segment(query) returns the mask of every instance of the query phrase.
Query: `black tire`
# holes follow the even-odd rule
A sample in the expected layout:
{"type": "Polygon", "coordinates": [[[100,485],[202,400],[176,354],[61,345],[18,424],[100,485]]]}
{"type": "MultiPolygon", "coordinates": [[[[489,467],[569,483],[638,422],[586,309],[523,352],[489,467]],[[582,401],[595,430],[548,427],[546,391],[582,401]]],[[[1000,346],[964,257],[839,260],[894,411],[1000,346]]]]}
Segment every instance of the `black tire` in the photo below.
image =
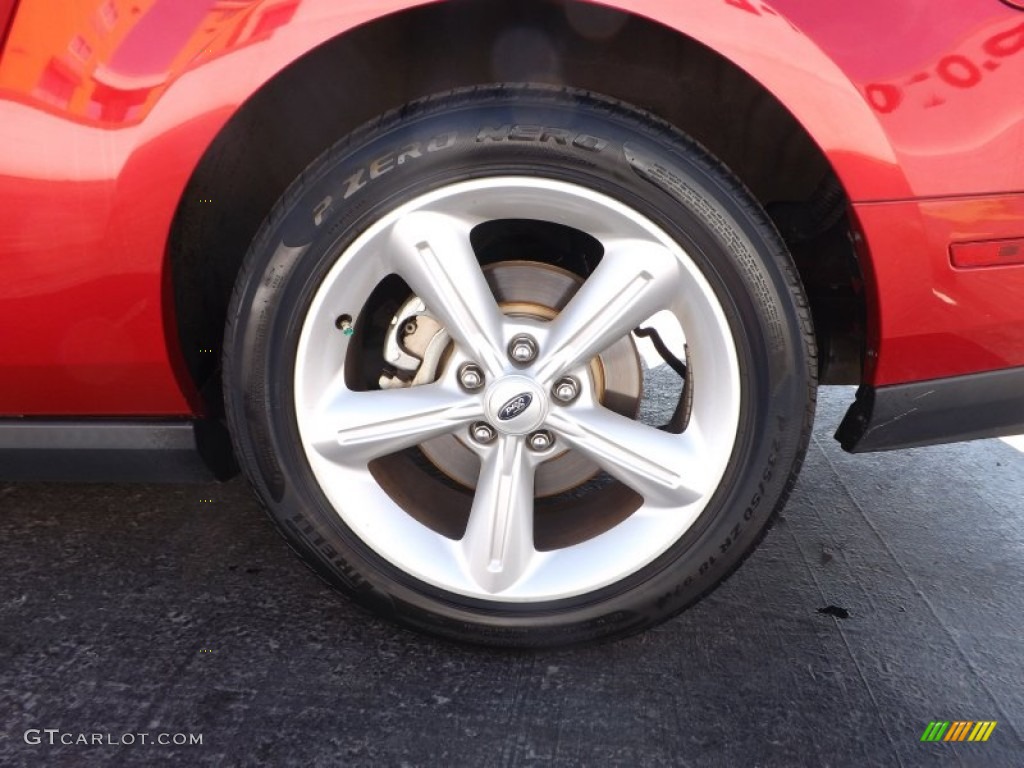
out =
{"type": "Polygon", "coordinates": [[[790,493],[805,452],[813,419],[816,382],[816,353],[807,302],[790,256],[768,217],[736,178],[690,139],[649,114],[586,92],[526,86],[502,86],[460,90],[417,101],[376,120],[339,142],[310,166],[291,186],[255,238],[237,281],[226,330],[224,366],[227,413],[239,462],[281,533],[324,579],[377,613],[415,628],[461,641],[514,646],[566,645],[625,635],[647,628],[683,610],[723,581],[756,546],[790,493]],[[510,172],[570,181],[595,189],[637,209],[684,245],[718,296],[737,344],[742,392],[738,437],[723,480],[694,526],[655,560],[619,582],[587,594],[543,603],[507,604],[460,597],[419,581],[374,552],[347,526],[320,489],[301,450],[292,404],[292,375],[301,323],[315,290],[338,254],[385,212],[423,192],[456,181],[510,172]],[[379,163],[373,180],[365,169],[411,144],[427,147],[433,139],[438,149],[400,163],[379,163]],[[500,140],[478,141],[481,130],[511,125],[500,140]],[[566,141],[546,139],[536,126],[559,130],[566,141]],[[316,208],[329,195],[342,203],[323,211],[316,208]]]}

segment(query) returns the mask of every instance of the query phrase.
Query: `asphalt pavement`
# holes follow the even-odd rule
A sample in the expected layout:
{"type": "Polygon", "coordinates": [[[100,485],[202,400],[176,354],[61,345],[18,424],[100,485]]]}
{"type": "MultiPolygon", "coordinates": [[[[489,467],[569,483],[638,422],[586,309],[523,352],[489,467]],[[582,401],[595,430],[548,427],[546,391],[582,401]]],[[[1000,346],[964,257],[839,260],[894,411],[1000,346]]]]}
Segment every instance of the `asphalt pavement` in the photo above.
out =
{"type": "Polygon", "coordinates": [[[509,652],[463,647],[412,633],[375,619],[324,585],[291,554],[240,480],[218,486],[0,484],[0,766],[184,765],[189,766],[811,766],[1024,765],[1024,453],[999,440],[865,456],[844,455],[831,436],[853,391],[823,390],[815,434],[800,481],[782,519],[740,571],[701,604],[655,630],[629,639],[580,650],[509,652]],[[996,721],[986,742],[921,742],[922,732],[933,721],[996,721]]]}

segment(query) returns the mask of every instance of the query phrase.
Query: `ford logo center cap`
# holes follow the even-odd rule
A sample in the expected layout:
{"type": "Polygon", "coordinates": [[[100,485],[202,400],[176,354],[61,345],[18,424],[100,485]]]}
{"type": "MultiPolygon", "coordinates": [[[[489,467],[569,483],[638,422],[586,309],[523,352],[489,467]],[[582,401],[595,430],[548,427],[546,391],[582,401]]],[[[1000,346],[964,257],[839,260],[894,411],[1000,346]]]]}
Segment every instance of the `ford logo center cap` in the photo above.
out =
{"type": "Polygon", "coordinates": [[[510,420],[523,413],[529,407],[533,400],[533,395],[527,392],[515,395],[501,406],[498,410],[497,418],[502,421],[510,420]]]}

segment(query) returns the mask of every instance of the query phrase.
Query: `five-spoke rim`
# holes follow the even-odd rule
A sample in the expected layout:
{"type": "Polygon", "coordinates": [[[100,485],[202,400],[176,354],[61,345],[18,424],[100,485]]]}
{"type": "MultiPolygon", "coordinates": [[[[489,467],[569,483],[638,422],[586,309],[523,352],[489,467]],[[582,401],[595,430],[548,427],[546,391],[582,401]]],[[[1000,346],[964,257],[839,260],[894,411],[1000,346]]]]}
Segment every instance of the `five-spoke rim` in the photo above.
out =
{"type": "Polygon", "coordinates": [[[497,601],[534,602],[575,596],[615,583],[657,558],[691,527],[722,480],[736,439],[741,391],[736,349],[726,316],[708,281],[682,247],[645,216],[607,196],[576,184],[536,178],[498,177],[449,185],[420,196],[385,215],[340,254],[313,298],[303,323],[294,366],[295,412],[303,449],[317,483],[339,516],[367,545],[396,567],[438,588],[468,596],[497,601]],[[474,225],[509,218],[555,222],[590,234],[605,248],[599,265],[558,315],[548,322],[503,314],[486,281],[469,239],[474,225]],[[398,389],[355,391],[346,380],[345,362],[352,336],[339,333],[334,320],[343,313],[356,318],[377,285],[391,273],[400,276],[451,336],[455,349],[436,382],[398,389]],[[667,310],[677,319],[687,339],[687,359],[698,374],[692,382],[693,405],[686,430],[679,434],[660,430],[604,408],[587,383],[587,363],[654,315],[667,310]],[[560,549],[539,552],[534,542],[534,472],[553,452],[549,442],[580,452],[643,499],[639,508],[616,526],[595,537],[560,549]],[[373,461],[452,432],[464,436],[481,463],[465,534],[454,541],[413,518],[381,485],[369,467],[373,461]],[[468,388],[458,380],[467,363],[482,374],[484,385],[468,388]],[[568,402],[552,393],[567,379],[582,385],[568,402]]]}

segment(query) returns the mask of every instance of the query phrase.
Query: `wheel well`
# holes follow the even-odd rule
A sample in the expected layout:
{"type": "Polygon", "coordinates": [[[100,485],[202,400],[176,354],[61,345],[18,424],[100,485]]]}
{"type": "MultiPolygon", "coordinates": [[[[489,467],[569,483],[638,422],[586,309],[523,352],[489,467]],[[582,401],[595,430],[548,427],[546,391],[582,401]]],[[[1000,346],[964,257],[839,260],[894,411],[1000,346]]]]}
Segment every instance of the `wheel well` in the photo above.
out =
{"type": "Polygon", "coordinates": [[[227,307],[238,270],[251,240],[276,200],[313,159],[338,139],[373,117],[421,96],[458,87],[493,82],[528,82],[566,84],[608,95],[650,111],[687,132],[730,168],[769,212],[792,251],[811,300],[825,382],[859,382],[864,320],[862,282],[849,237],[845,195],[823,153],[788,111],[750,76],[702,44],[644,18],[589,4],[535,0],[509,2],[455,2],[431,4],[383,18],[342,35],[303,56],[271,80],[239,109],[207,150],[189,182],[170,233],[169,258],[179,338],[186,364],[211,416],[222,413],[219,362],[227,307]],[[202,198],[218,201],[214,206],[198,204],[202,198]]]}

